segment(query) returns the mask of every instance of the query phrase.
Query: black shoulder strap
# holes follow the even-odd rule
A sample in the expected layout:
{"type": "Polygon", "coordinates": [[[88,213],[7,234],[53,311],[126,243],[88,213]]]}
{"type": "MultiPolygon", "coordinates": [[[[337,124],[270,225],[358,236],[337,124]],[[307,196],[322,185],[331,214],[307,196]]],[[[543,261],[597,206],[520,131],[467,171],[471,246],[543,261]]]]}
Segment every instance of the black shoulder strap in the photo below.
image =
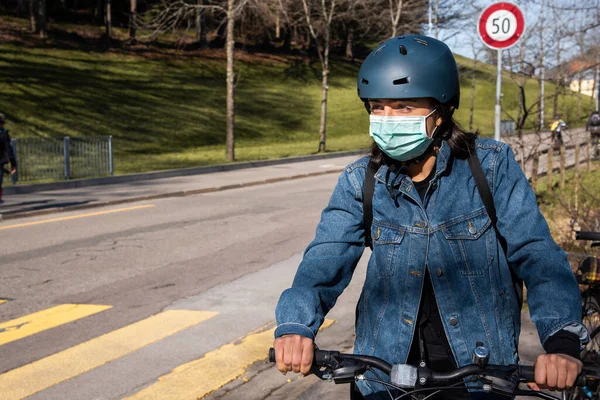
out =
{"type": "MultiPolygon", "coordinates": [[[[497,217],[493,197],[486,179],[480,162],[475,152],[474,152],[469,155],[468,161],[470,168],[480,195],[485,206],[500,244],[505,255],[507,252],[507,242],[497,229],[497,217]]],[[[523,302],[523,282],[515,273],[511,267],[510,271],[513,283],[513,287],[519,302],[521,305],[523,302]]]]}
{"type": "Polygon", "coordinates": [[[468,161],[470,169],[483,202],[494,227],[496,230],[496,225],[497,217],[492,194],[489,187],[479,160],[475,152],[474,152],[469,155],[468,161]]]}
{"type": "Polygon", "coordinates": [[[372,209],[372,201],[374,193],[375,178],[375,174],[377,171],[376,164],[370,159],[367,167],[363,189],[363,215],[365,231],[365,246],[372,248],[371,227],[373,218],[372,209]]]}

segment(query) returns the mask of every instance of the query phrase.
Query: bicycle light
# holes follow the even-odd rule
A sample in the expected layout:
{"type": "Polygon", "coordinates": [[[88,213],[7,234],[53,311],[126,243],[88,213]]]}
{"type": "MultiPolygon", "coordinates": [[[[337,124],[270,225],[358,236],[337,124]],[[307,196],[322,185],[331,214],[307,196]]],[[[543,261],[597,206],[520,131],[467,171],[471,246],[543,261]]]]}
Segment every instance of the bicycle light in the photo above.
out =
{"type": "Polygon", "coordinates": [[[414,388],[417,382],[418,376],[418,372],[417,367],[411,365],[405,364],[394,364],[390,376],[391,382],[396,385],[403,388],[414,388]]]}

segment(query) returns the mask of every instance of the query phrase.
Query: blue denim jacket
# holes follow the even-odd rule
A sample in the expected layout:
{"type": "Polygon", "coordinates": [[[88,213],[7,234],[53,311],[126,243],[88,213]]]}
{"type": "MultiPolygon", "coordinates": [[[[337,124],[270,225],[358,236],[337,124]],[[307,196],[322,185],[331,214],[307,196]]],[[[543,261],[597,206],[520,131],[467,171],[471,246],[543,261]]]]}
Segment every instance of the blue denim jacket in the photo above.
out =
{"type": "MultiPolygon", "coordinates": [[[[436,161],[436,171],[423,202],[408,175],[397,175],[384,164],[376,174],[372,225],[373,251],[368,264],[366,279],[357,308],[355,352],[380,357],[391,363],[405,363],[413,339],[426,266],[429,270],[443,325],[458,366],[469,364],[476,342],[482,342],[491,352],[490,363],[505,365],[518,362],[517,348],[520,329],[520,304],[513,288],[509,266],[525,282],[531,318],[537,328],[542,343],[559,330],[566,329],[579,335],[582,341],[586,340],[587,332],[581,323],[580,292],[564,253],[552,239],[547,223],[539,211],[534,193],[508,145],[488,139],[477,139],[476,150],[492,192],[497,213],[497,229],[506,241],[508,251],[504,254],[478,191],[467,161],[453,157],[447,143],[443,142],[436,161]]],[[[350,281],[355,267],[364,250],[365,233],[363,223],[362,196],[364,178],[369,157],[365,157],[347,166],[341,175],[328,205],[323,212],[313,242],[308,246],[291,287],[283,292],[276,309],[277,325],[275,335],[296,334],[314,338],[327,313],[350,281]]],[[[360,384],[363,395],[379,390],[372,384],[360,384]]]]}

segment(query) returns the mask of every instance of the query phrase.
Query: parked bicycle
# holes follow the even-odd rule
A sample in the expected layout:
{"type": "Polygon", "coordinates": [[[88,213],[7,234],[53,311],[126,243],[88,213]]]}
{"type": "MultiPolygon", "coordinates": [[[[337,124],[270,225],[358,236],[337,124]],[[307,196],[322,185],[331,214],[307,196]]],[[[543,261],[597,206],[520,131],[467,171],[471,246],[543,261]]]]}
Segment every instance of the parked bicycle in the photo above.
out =
{"type": "MultiPolygon", "coordinates": [[[[472,354],[473,364],[462,367],[450,372],[435,372],[422,365],[416,366],[405,364],[392,365],[378,357],[341,353],[337,351],[315,350],[311,372],[323,380],[332,381],[337,384],[350,383],[361,380],[374,382],[385,385],[392,400],[406,399],[415,400],[425,400],[437,394],[459,389],[464,389],[463,382],[470,382],[473,388],[487,392],[511,397],[519,395],[534,396],[546,399],[559,399],[547,393],[520,388],[520,383],[534,382],[534,366],[513,365],[505,366],[488,364],[490,355],[488,349],[478,342],[472,354]],[[368,371],[372,371],[377,378],[366,377],[368,371]],[[389,381],[384,379],[378,371],[388,376],[389,381]]],[[[585,369],[576,380],[576,386],[584,392],[597,391],[599,377],[595,371],[585,369]]],[[[272,347],[269,351],[269,362],[275,362],[275,352],[272,347]]]]}

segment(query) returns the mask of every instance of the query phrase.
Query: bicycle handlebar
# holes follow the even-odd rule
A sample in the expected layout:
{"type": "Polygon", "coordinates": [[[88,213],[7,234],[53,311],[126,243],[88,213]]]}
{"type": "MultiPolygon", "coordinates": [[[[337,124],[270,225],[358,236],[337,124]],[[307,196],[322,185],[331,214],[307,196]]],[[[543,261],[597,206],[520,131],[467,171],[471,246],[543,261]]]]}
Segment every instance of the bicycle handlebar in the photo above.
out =
{"type": "Polygon", "coordinates": [[[576,231],[576,240],[600,241],[600,232],[584,231],[576,231]]]}
{"type": "MultiPolygon", "coordinates": [[[[365,372],[371,368],[376,368],[390,377],[391,386],[407,389],[417,386],[433,386],[459,383],[462,379],[472,376],[478,376],[480,381],[492,385],[495,390],[505,393],[521,394],[525,392],[516,388],[520,382],[535,382],[534,366],[512,365],[507,366],[497,365],[491,365],[479,366],[474,364],[465,366],[449,372],[438,372],[432,371],[425,367],[418,367],[406,364],[396,364],[392,365],[383,360],[376,357],[341,353],[337,351],[315,350],[311,371],[318,377],[325,380],[332,380],[336,383],[349,383],[361,378],[365,372]]],[[[585,372],[578,376],[575,386],[582,387],[599,378],[594,374],[588,376],[585,372]]],[[[269,348],[269,362],[276,362],[274,348],[269,348]]],[[[555,398],[548,395],[544,395],[539,392],[533,392],[529,394],[547,398],[555,398]]]]}

